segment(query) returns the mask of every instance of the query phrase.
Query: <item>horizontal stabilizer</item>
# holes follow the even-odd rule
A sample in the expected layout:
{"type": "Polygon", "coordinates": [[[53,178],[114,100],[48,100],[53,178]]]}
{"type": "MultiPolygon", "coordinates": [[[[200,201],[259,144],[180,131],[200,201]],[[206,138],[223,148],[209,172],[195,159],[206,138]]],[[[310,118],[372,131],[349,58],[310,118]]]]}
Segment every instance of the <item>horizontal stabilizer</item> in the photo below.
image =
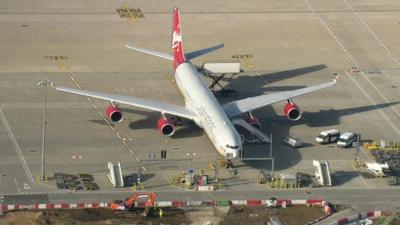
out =
{"type": "Polygon", "coordinates": [[[174,57],[170,54],[163,52],[141,48],[135,47],[134,45],[130,44],[125,44],[126,47],[132,50],[133,50],[148,54],[162,58],[173,61],[174,59],[174,57]]]}
{"type": "Polygon", "coordinates": [[[188,60],[198,57],[202,55],[207,54],[211,52],[219,49],[224,47],[224,46],[223,42],[222,44],[216,45],[208,48],[202,49],[185,54],[187,59],[188,60]]]}

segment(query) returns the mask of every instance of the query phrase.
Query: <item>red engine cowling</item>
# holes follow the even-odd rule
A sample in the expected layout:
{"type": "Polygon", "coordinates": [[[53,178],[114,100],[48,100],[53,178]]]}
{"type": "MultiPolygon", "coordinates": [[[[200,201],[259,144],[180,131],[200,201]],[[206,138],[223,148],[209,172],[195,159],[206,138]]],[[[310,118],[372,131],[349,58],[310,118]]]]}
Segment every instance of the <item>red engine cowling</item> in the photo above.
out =
{"type": "Polygon", "coordinates": [[[257,117],[256,117],[252,115],[248,115],[246,119],[245,119],[247,123],[256,128],[261,129],[261,125],[257,117]]]}
{"type": "Polygon", "coordinates": [[[284,111],[285,115],[288,119],[292,121],[296,121],[300,119],[301,117],[301,112],[298,106],[292,102],[288,102],[284,107],[284,111]]]}
{"type": "Polygon", "coordinates": [[[161,133],[165,136],[172,136],[174,134],[175,130],[174,126],[173,125],[173,121],[169,120],[171,119],[166,119],[161,117],[161,118],[158,119],[157,124],[157,129],[161,131],[161,133]]]}
{"type": "Polygon", "coordinates": [[[116,123],[121,122],[123,119],[123,115],[118,106],[113,105],[109,105],[106,111],[107,118],[108,117],[112,122],[116,123]]]}

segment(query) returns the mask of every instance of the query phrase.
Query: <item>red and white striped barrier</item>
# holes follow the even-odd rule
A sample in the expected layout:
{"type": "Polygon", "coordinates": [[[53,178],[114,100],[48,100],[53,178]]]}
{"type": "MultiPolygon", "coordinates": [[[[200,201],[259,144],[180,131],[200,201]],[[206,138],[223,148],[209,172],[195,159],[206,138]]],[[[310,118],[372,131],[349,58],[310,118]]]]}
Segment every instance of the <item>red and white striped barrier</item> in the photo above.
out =
{"type": "MultiPolygon", "coordinates": [[[[157,201],[158,207],[166,207],[183,208],[189,206],[221,206],[238,205],[255,206],[259,206],[266,205],[267,202],[272,200],[251,199],[246,200],[216,200],[202,201],[184,200],[162,201],[157,201]]],[[[90,203],[85,203],[80,202],[76,203],[58,203],[36,204],[5,204],[1,205],[3,212],[12,210],[25,209],[71,209],[94,208],[109,208],[112,203],[98,203],[94,202],[90,203]]],[[[294,205],[321,206],[326,214],[330,214],[330,209],[326,201],[319,199],[298,200],[284,199],[275,199],[274,202],[275,206],[279,206],[284,207],[294,205]]]]}
{"type": "Polygon", "coordinates": [[[337,221],[331,224],[332,225],[344,225],[350,222],[351,222],[367,218],[371,218],[372,219],[376,218],[380,216],[388,216],[392,214],[392,213],[384,211],[371,211],[363,213],[353,215],[346,217],[338,219],[337,221]]]}
{"type": "Polygon", "coordinates": [[[55,203],[57,204],[52,203],[49,203],[45,204],[3,204],[1,207],[3,212],[12,210],[27,209],[72,209],[91,208],[108,208],[110,207],[110,203],[55,203]]]}

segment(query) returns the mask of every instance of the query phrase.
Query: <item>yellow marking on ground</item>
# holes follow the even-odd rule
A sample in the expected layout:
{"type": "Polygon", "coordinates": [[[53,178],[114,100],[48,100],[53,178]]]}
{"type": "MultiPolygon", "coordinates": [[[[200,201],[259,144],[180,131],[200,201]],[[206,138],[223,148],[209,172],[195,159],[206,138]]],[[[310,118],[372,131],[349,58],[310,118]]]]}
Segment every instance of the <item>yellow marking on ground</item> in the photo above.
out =
{"type": "Polygon", "coordinates": [[[58,65],[61,70],[66,71],[68,70],[68,66],[63,62],[65,61],[57,57],[55,60],[56,61],[58,65]]]}
{"type": "Polygon", "coordinates": [[[243,63],[247,68],[254,69],[255,68],[255,64],[249,61],[243,61],[243,63]]]}
{"type": "MultiPolygon", "coordinates": [[[[112,125],[100,110],[96,103],[90,97],[86,97],[89,102],[97,112],[101,118],[105,121],[108,126],[118,138],[128,151],[129,151],[136,161],[146,174],[150,174],[149,173],[142,163],[140,159],[136,153],[134,152],[133,147],[129,145],[119,133],[112,125]]],[[[57,64],[58,64],[59,68],[65,72],[65,73],[75,85],[78,89],[82,90],[82,89],[78,82],[74,78],[72,73],[68,71],[68,65],[65,64],[64,60],[57,57],[58,58],[54,59],[57,64]]]]}
{"type": "Polygon", "coordinates": [[[127,11],[132,22],[137,22],[139,18],[139,16],[135,15],[133,15],[128,6],[126,6],[124,7],[126,11],[127,11]]]}
{"type": "Polygon", "coordinates": [[[358,171],[358,170],[355,166],[355,164],[353,160],[351,163],[351,167],[352,167],[354,171],[358,171]]]}

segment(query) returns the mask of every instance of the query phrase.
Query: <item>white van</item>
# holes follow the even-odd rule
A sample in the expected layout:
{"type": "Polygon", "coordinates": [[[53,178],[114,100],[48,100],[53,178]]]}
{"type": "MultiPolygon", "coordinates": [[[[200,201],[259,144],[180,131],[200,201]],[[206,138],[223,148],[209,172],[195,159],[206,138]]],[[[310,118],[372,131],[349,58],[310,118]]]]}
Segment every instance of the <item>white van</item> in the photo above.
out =
{"type": "Polygon", "coordinates": [[[357,135],[353,132],[344,132],[340,137],[337,143],[337,146],[340,147],[344,148],[352,145],[353,142],[357,141],[357,135]]]}
{"type": "Polygon", "coordinates": [[[337,142],[340,136],[340,131],[335,129],[329,129],[331,130],[322,131],[316,138],[316,142],[322,144],[326,144],[330,143],[337,142]]]}

